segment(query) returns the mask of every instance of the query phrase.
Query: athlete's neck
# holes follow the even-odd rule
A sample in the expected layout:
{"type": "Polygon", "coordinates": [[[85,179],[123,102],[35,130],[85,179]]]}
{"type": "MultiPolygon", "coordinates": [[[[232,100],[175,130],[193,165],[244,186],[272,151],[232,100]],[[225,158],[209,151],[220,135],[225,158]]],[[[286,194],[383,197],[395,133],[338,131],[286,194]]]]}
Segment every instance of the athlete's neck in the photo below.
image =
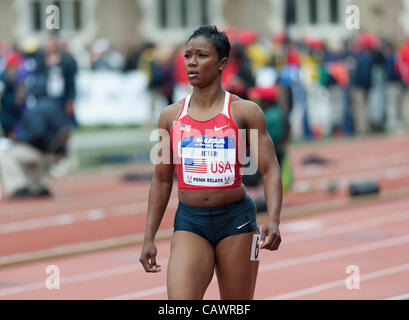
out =
{"type": "Polygon", "coordinates": [[[193,92],[191,99],[192,103],[197,108],[207,110],[211,109],[213,107],[219,106],[222,101],[224,101],[225,95],[225,90],[222,88],[221,83],[218,83],[218,86],[209,86],[204,88],[200,88],[194,87],[193,92]]]}

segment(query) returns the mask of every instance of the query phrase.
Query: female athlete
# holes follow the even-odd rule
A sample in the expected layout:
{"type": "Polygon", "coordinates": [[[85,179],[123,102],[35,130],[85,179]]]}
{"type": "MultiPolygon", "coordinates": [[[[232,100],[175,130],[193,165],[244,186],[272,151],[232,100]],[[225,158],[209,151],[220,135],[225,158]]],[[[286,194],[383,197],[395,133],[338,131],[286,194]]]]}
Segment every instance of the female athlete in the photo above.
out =
{"type": "Polygon", "coordinates": [[[162,138],[159,158],[168,152],[173,160],[168,163],[163,162],[156,164],[149,194],[146,228],[140,260],[146,272],[159,272],[161,268],[156,261],[155,237],[170,197],[175,167],[177,172],[179,205],[175,215],[173,235],[167,273],[167,293],[169,299],[202,299],[215,271],[217,277],[221,299],[253,299],[259,263],[259,249],[277,250],[281,241],[279,229],[282,194],[281,176],[272,141],[266,130],[266,124],[263,112],[257,104],[240,98],[225,91],[221,83],[221,75],[228,62],[230,46],[226,33],[219,32],[215,26],[200,26],[190,37],[185,48],[185,68],[194,92],[183,100],[164,108],[159,119],[157,127],[169,133],[169,139],[162,138]],[[256,218],[256,207],[241,181],[244,173],[244,157],[248,146],[263,180],[268,216],[260,234],[256,218]],[[258,133],[252,136],[251,131],[258,133]]]}

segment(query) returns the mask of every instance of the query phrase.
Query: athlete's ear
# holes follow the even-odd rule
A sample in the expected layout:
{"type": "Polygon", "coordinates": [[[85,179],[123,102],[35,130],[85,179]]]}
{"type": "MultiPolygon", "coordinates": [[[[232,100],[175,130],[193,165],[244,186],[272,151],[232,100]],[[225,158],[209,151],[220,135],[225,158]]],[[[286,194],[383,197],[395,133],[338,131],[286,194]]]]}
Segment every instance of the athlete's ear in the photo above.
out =
{"type": "Polygon", "coordinates": [[[219,70],[222,71],[224,69],[228,62],[228,58],[227,57],[223,57],[219,62],[219,70]]]}

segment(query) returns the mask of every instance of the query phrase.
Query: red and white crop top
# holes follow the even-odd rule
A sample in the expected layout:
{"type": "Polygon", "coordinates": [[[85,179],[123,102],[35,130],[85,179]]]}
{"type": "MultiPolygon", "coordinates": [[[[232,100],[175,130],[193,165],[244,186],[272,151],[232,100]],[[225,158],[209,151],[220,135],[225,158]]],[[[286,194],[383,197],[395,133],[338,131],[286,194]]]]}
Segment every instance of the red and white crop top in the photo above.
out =
{"type": "Polygon", "coordinates": [[[178,186],[180,190],[202,190],[231,189],[241,186],[242,180],[242,174],[240,168],[243,167],[239,159],[244,159],[243,155],[239,156],[239,151],[245,155],[246,147],[245,142],[231,116],[230,108],[231,102],[231,94],[226,91],[224,104],[222,112],[207,121],[201,121],[193,119],[188,113],[187,114],[191,95],[187,96],[184,101],[182,109],[171,130],[171,137],[173,152],[173,157],[177,172],[178,186]]]}

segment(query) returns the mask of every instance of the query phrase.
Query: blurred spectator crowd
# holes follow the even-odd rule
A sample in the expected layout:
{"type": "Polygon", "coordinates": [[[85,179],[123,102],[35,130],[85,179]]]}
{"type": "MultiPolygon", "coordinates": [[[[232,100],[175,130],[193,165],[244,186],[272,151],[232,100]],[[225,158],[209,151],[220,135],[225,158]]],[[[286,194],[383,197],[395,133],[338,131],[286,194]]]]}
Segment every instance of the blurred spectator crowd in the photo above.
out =
{"type": "MultiPolygon", "coordinates": [[[[341,135],[360,135],[379,132],[401,132],[409,129],[409,43],[397,44],[367,32],[359,32],[352,38],[342,42],[309,38],[293,41],[284,33],[273,34],[269,39],[260,37],[255,31],[226,28],[232,47],[230,63],[223,73],[222,80],[225,89],[246,99],[256,99],[248,95],[251,88],[271,88],[274,99],[289,117],[292,138],[298,139],[309,139],[341,135]]],[[[177,101],[185,96],[191,90],[184,69],[184,45],[176,46],[147,42],[139,47],[124,46],[118,49],[113,48],[106,39],[98,39],[90,49],[89,59],[81,66],[98,70],[114,70],[120,72],[139,70],[147,74],[151,96],[162,95],[170,103],[177,101]]]]}
{"type": "MultiPolygon", "coordinates": [[[[232,46],[230,62],[221,77],[225,89],[244,98],[259,102],[266,114],[268,128],[279,153],[280,161],[285,158],[285,144],[290,139],[311,139],[344,135],[362,135],[381,132],[402,132],[409,129],[409,42],[397,44],[367,32],[359,32],[352,38],[342,42],[324,40],[309,37],[295,41],[291,39],[284,33],[277,33],[268,38],[261,37],[254,31],[225,28],[232,46]]],[[[20,47],[14,47],[8,44],[0,44],[0,136],[7,137],[11,144],[5,153],[0,147],[0,168],[6,191],[16,197],[28,195],[48,195],[49,191],[38,177],[46,156],[52,155],[53,160],[63,157],[67,154],[67,140],[71,131],[77,124],[75,116],[76,76],[82,69],[111,71],[122,73],[139,70],[146,75],[149,91],[153,100],[160,95],[170,104],[183,98],[191,89],[184,71],[184,43],[177,46],[147,42],[138,46],[124,45],[117,48],[106,39],[98,39],[90,47],[79,50],[69,50],[67,45],[54,36],[48,36],[42,44],[32,39],[27,41],[20,47]]]]}
{"type": "Polygon", "coordinates": [[[77,71],[77,64],[75,60],[62,46],[56,37],[51,36],[46,39],[41,50],[33,44],[29,43],[21,50],[3,45],[0,51],[1,60],[0,67],[0,136],[1,140],[0,157],[0,168],[2,185],[6,194],[13,198],[20,198],[36,196],[50,196],[51,192],[46,185],[44,179],[45,169],[50,162],[56,162],[67,154],[67,143],[71,130],[76,124],[74,112],[75,84],[75,79],[77,71]]]}
{"type": "MultiPolygon", "coordinates": [[[[251,88],[269,88],[276,93],[274,99],[289,117],[292,139],[309,139],[342,135],[360,135],[379,132],[401,132],[409,129],[409,41],[404,44],[397,44],[367,32],[359,32],[352,38],[345,41],[325,41],[311,37],[296,41],[291,40],[285,33],[274,34],[268,39],[261,37],[254,31],[226,28],[232,47],[230,63],[223,73],[222,79],[225,89],[246,99],[255,99],[248,94],[251,88]]],[[[115,48],[105,39],[98,39],[86,53],[79,55],[79,68],[90,68],[94,70],[110,70],[121,72],[139,70],[145,73],[148,79],[148,88],[153,98],[158,95],[165,97],[168,104],[177,101],[185,96],[191,89],[184,71],[184,45],[176,46],[147,42],[138,47],[126,46],[115,48]]]]}

